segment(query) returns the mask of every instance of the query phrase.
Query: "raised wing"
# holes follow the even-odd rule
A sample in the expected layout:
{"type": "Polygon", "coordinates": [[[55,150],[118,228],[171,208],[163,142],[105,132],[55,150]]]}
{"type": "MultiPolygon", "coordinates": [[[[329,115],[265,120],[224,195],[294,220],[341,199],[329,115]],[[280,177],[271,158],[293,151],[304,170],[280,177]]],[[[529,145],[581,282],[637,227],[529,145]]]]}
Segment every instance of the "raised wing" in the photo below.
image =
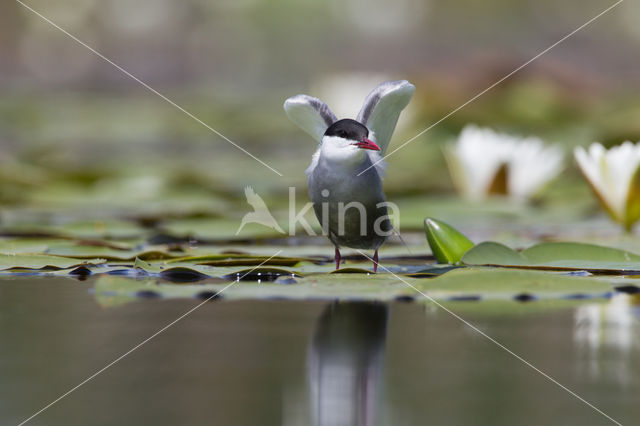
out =
{"type": "Polygon", "coordinates": [[[384,82],[374,89],[366,98],[356,120],[366,125],[373,134],[374,139],[381,149],[380,153],[384,156],[401,112],[408,104],[412,97],[415,90],[415,86],[405,80],[384,82]]]}
{"type": "Polygon", "coordinates": [[[296,95],[286,100],[284,104],[285,111],[290,120],[311,136],[318,142],[321,142],[323,136],[327,128],[338,119],[325,103],[316,98],[306,95],[296,95]]]}

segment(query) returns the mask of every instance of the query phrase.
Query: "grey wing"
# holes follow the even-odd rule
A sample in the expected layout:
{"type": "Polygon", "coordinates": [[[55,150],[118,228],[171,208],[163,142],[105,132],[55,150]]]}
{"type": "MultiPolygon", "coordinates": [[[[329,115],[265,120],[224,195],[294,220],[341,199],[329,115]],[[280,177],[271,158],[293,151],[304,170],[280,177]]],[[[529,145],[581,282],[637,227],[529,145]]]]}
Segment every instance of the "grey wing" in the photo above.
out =
{"type": "Polygon", "coordinates": [[[284,104],[285,111],[290,120],[307,133],[311,135],[316,141],[320,142],[327,128],[338,119],[325,103],[316,98],[306,95],[297,95],[287,99],[284,104]]]}
{"type": "Polygon", "coordinates": [[[384,155],[388,146],[401,111],[407,106],[412,97],[415,90],[415,86],[405,80],[384,82],[374,89],[366,98],[356,120],[366,125],[370,131],[374,133],[375,142],[381,147],[380,155],[384,155]]]}

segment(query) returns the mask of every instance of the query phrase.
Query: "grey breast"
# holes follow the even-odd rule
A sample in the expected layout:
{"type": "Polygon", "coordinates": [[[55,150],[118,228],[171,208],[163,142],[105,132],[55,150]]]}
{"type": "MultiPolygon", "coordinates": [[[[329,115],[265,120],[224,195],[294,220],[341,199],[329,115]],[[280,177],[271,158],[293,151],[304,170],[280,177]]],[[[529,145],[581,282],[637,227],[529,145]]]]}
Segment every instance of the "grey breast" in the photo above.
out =
{"type": "Polygon", "coordinates": [[[348,170],[332,168],[321,156],[317,165],[308,178],[310,196],[312,200],[315,213],[324,231],[335,245],[364,249],[377,249],[386,239],[391,229],[391,224],[387,216],[387,209],[385,203],[386,199],[382,189],[382,181],[375,167],[371,168],[358,177],[360,172],[372,165],[371,161],[367,155],[365,161],[355,169],[348,170]]]}

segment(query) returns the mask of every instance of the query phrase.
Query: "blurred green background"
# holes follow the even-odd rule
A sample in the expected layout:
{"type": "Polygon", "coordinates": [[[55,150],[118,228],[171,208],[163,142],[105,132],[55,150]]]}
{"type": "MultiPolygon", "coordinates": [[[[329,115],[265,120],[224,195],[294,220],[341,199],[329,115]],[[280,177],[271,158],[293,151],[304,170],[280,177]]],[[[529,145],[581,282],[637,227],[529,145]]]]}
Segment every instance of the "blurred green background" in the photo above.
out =
{"type": "MultiPolygon", "coordinates": [[[[278,176],[14,0],[0,1],[0,243],[5,256],[32,252],[85,258],[117,253],[110,263],[135,271],[133,260],[145,251],[162,249],[166,256],[239,252],[267,255],[331,257],[333,252],[326,239],[285,238],[258,224],[234,235],[247,210],[243,187],[253,185],[279,221],[287,217],[289,187],[295,186],[298,207],[308,200],[304,173],[316,144],[285,117],[281,104],[291,95],[305,93],[324,99],[339,116],[355,116],[366,93],[385,79],[409,79],[418,89],[395,132],[391,150],[437,121],[613,4],[613,0],[453,0],[325,0],[29,0],[25,3],[283,174],[278,176]]],[[[357,346],[360,327],[351,336],[339,334],[345,319],[323,320],[321,302],[258,301],[206,304],[192,316],[35,420],[47,425],[135,423],[150,424],[188,419],[193,424],[307,424],[313,413],[313,359],[367,385],[360,388],[322,381],[333,395],[381,395],[379,424],[468,424],[567,423],[594,424],[604,419],[431,305],[391,303],[387,340],[373,339],[372,362],[341,363],[368,352],[357,346]],[[338,324],[335,344],[319,338],[331,324],[338,324]]],[[[640,251],[640,243],[606,218],[572,161],[571,148],[599,141],[609,145],[640,140],[640,3],[627,0],[390,157],[385,184],[388,199],[401,207],[401,229],[412,250],[410,261],[419,266],[429,258],[421,223],[426,215],[449,222],[477,242],[491,238],[517,248],[550,238],[589,241],[640,251]],[[536,135],[566,150],[566,170],[529,205],[514,205],[499,199],[472,205],[456,196],[441,151],[469,122],[523,135],[536,135]]],[[[0,284],[0,332],[6,352],[1,361],[0,418],[14,425],[192,307],[196,300],[143,301],[103,310],[93,277],[85,281],[8,277],[0,284]]],[[[638,299],[620,295],[607,307],[604,300],[560,300],[570,310],[545,312],[546,302],[454,302],[452,309],[623,423],[638,417],[638,299]]],[[[409,252],[394,239],[381,250],[383,264],[395,264],[409,252]]],[[[371,327],[369,317],[356,315],[350,321],[371,327]]],[[[239,284],[258,295],[265,285],[239,284]]],[[[339,286],[347,277],[323,274],[339,286]]],[[[369,275],[357,275],[350,280],[374,281],[369,275]]],[[[328,414],[341,412],[328,404],[328,414]]]]}
{"type": "MultiPolygon", "coordinates": [[[[27,4],[285,175],[279,177],[15,1],[0,4],[0,197],[3,226],[11,228],[22,222],[52,223],[109,217],[125,217],[151,221],[168,217],[225,216],[237,222],[245,211],[243,187],[251,184],[270,206],[286,199],[289,186],[296,186],[300,202],[307,200],[304,171],[315,148],[313,141],[285,118],[282,101],[293,94],[306,93],[325,99],[340,116],[355,115],[365,94],[384,79],[409,79],[418,89],[392,140],[392,150],[614,3],[606,1],[444,1],[426,0],[376,1],[353,0],[328,2],[243,0],[237,1],[103,0],[31,0],[27,4]]],[[[640,138],[639,68],[640,4],[626,1],[390,157],[385,187],[391,201],[454,195],[441,150],[442,144],[452,140],[467,122],[525,135],[537,134],[550,143],[562,144],[567,150],[567,171],[543,194],[542,201],[593,202],[570,156],[572,146],[599,141],[609,145],[640,138]]]]}

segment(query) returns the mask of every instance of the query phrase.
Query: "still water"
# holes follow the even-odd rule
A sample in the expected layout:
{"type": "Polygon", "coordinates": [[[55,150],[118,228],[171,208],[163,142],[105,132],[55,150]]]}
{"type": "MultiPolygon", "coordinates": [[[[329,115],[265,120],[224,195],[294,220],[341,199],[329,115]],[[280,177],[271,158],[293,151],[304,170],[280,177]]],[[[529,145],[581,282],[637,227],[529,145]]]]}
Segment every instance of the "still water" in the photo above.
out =
{"type": "MultiPolygon", "coordinates": [[[[274,301],[228,302],[221,300],[206,304],[38,416],[28,425],[491,425],[605,425],[614,423],[442,310],[429,304],[399,302],[386,304],[274,301]]],[[[200,302],[193,300],[176,301],[146,300],[114,308],[100,308],[90,292],[92,280],[15,278],[0,280],[0,424],[14,426],[200,302]]],[[[585,303],[573,308],[535,313],[518,313],[517,309],[499,314],[467,308],[462,301],[448,307],[463,313],[464,318],[624,425],[640,424],[640,313],[630,296],[620,295],[605,304],[585,303]]]]}

